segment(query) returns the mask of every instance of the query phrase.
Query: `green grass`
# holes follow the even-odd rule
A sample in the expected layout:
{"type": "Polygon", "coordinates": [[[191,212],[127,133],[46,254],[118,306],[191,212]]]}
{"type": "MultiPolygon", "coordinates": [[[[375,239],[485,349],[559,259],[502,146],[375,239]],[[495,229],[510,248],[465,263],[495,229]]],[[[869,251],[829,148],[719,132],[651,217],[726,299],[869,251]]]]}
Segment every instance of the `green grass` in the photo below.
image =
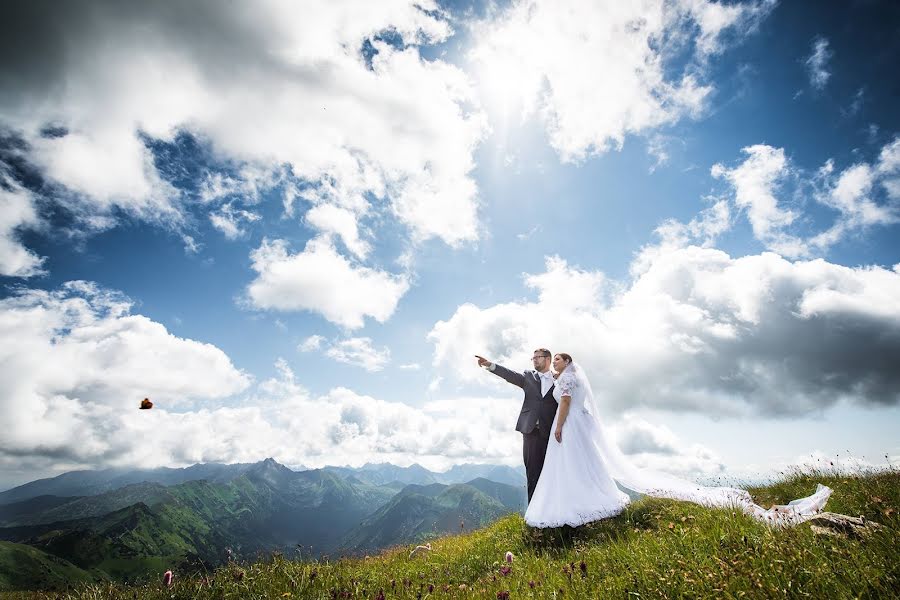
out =
{"type": "MultiPolygon", "coordinates": [[[[900,592],[900,472],[840,477],[823,474],[796,474],[767,487],[750,490],[763,506],[810,494],[818,481],[835,489],[826,509],[851,515],[861,515],[884,526],[864,540],[815,534],[807,524],[784,530],[772,530],[742,514],[666,500],[644,498],[630,505],[622,515],[577,529],[532,530],[517,515],[506,517],[483,529],[433,540],[433,553],[409,560],[409,547],[394,548],[368,558],[290,562],[276,555],[254,563],[229,565],[204,576],[176,576],[174,587],[165,591],[158,582],[141,586],[89,585],[53,597],[86,599],[127,598],[377,598],[380,591],[387,598],[496,598],[505,591],[512,598],[899,598],[900,592]],[[516,555],[508,575],[501,572],[507,550],[516,555]]],[[[36,592],[6,595],[10,598],[41,597],[36,592]]]]}
{"type": "Polygon", "coordinates": [[[69,584],[93,581],[95,579],[90,573],[63,559],[27,545],[17,544],[0,540],[0,589],[45,588],[62,588],[69,584]]]}

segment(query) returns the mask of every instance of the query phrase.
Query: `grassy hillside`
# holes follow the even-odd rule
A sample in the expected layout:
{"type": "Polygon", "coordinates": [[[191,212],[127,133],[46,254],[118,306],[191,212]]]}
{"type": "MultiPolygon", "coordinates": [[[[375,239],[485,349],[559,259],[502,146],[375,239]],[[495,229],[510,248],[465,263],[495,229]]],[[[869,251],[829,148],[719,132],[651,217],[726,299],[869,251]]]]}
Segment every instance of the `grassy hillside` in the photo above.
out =
{"type": "Polygon", "coordinates": [[[900,473],[845,477],[799,475],[765,488],[751,490],[757,502],[782,502],[811,493],[818,481],[836,490],[827,507],[830,511],[863,516],[883,527],[861,539],[815,533],[808,524],[785,530],[772,530],[742,514],[672,501],[645,498],[633,503],[622,515],[575,530],[530,530],[517,515],[508,516],[479,531],[436,539],[431,554],[409,559],[409,547],[399,547],[369,558],[295,562],[278,556],[247,564],[230,564],[205,577],[178,577],[173,588],[164,591],[158,583],[141,587],[88,585],[62,598],[288,598],[377,598],[380,591],[388,598],[444,597],[449,598],[504,598],[578,598],[764,598],[787,597],[836,598],[895,598],[900,592],[900,473]],[[503,555],[509,550],[516,556],[507,574],[503,555]]]}
{"type": "Polygon", "coordinates": [[[0,590],[37,588],[42,589],[62,589],[69,585],[74,586],[80,583],[96,581],[94,576],[63,559],[26,545],[0,541],[0,590]]]}

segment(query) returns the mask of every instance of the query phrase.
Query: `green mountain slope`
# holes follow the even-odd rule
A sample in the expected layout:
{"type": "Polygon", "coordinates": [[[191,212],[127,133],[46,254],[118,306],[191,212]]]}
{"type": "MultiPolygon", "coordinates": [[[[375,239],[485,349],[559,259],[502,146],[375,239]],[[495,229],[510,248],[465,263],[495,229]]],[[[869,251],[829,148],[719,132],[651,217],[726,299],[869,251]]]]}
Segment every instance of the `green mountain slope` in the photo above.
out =
{"type": "Polygon", "coordinates": [[[409,485],[345,536],[341,543],[342,550],[354,553],[368,552],[393,545],[420,541],[443,533],[459,531],[464,528],[478,528],[493,521],[501,516],[518,510],[518,488],[476,479],[475,485],[465,484],[446,485],[434,484],[425,486],[409,485]],[[489,493],[482,492],[477,486],[484,487],[489,493]],[[508,505],[502,500],[510,500],[508,505]]]}
{"type": "Polygon", "coordinates": [[[81,583],[96,581],[94,576],[63,559],[30,546],[0,541],[0,591],[32,589],[54,590],[61,589],[81,583]]]}
{"type": "Polygon", "coordinates": [[[62,498],[51,496],[44,496],[12,504],[0,506],[0,526],[7,527],[19,525],[34,525],[53,522],[99,516],[130,506],[139,502],[152,506],[173,499],[168,487],[155,483],[144,482],[130,485],[111,491],[92,496],[69,498],[62,498]]]}
{"type": "Polygon", "coordinates": [[[395,494],[395,488],[374,486],[364,482],[352,483],[325,471],[295,472],[269,459],[251,467],[240,476],[224,484],[205,481],[190,481],[168,487],[153,483],[134,484],[109,492],[59,503],[55,497],[36,504],[33,515],[17,504],[7,505],[18,518],[17,525],[0,528],[0,539],[30,546],[70,562],[101,577],[116,580],[139,580],[176,565],[218,565],[230,558],[254,557],[260,552],[279,550],[289,555],[299,550],[315,554],[334,550],[342,536],[395,494]],[[56,516],[77,517],[52,520],[56,516]]]}

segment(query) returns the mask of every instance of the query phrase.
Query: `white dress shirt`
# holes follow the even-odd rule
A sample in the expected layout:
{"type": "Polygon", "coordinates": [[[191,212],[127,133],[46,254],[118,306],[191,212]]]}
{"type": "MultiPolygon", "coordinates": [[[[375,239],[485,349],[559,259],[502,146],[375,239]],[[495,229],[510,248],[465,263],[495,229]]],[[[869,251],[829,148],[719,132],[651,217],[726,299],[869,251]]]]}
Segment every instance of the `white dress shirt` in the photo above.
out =
{"type": "Polygon", "coordinates": [[[549,370],[544,373],[538,373],[541,380],[541,391],[542,397],[546,395],[550,388],[554,386],[555,381],[553,378],[552,371],[549,370]]]}

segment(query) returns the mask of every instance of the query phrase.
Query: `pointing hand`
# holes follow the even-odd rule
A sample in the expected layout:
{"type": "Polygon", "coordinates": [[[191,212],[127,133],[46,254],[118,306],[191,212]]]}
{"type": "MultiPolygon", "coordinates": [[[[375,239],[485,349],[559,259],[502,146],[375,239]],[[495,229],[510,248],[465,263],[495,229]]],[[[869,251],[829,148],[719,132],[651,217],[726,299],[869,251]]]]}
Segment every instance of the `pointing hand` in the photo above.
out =
{"type": "Polygon", "coordinates": [[[478,360],[478,365],[481,367],[489,367],[492,363],[488,360],[478,355],[474,355],[478,360]]]}

